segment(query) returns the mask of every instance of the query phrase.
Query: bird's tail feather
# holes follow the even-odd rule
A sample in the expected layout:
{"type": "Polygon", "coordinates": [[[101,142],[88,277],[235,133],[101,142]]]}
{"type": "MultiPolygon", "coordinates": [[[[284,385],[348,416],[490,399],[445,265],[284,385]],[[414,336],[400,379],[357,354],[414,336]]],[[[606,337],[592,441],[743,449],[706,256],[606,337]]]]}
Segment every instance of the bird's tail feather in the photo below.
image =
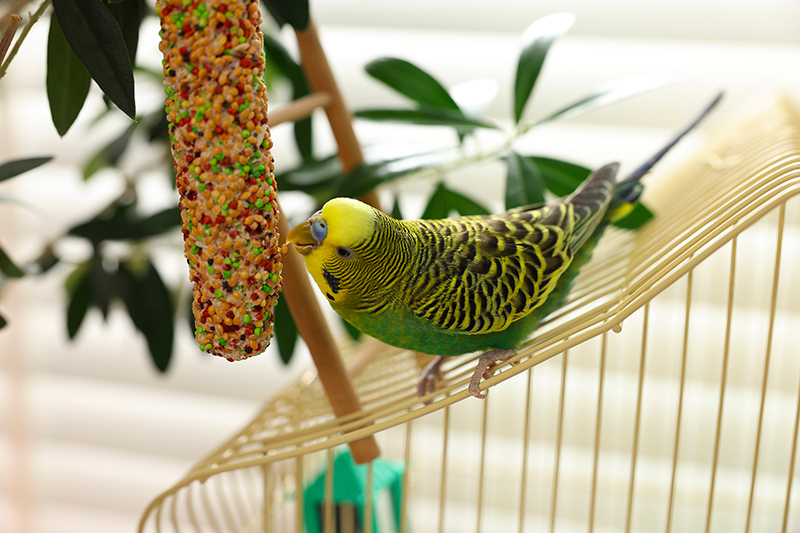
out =
{"type": "Polygon", "coordinates": [[[641,195],[643,188],[640,182],[641,178],[646,175],[657,162],[688,133],[718,104],[724,94],[721,92],[708,104],[663,147],[624,179],[617,183],[610,212],[612,220],[620,218],[629,211],[641,195]]]}

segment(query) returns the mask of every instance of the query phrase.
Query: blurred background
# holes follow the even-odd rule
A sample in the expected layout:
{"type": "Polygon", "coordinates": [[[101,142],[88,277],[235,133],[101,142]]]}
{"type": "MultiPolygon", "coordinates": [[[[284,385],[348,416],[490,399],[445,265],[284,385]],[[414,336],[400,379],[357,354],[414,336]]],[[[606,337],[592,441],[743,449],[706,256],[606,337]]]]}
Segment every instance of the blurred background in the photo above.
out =
{"type": "MultiPolygon", "coordinates": [[[[95,216],[121,194],[133,175],[143,217],[177,205],[169,169],[162,164],[167,149],[136,137],[118,162],[84,179],[87,162],[128,128],[130,120],[117,110],[107,113],[100,89],[92,85],[85,107],[68,133],[61,139],[51,123],[45,86],[48,25],[47,16],[33,28],[0,84],[0,162],[53,154],[51,163],[0,184],[0,245],[17,265],[31,265],[53,241],[61,261],[44,275],[0,281],[0,312],[9,322],[0,332],[0,533],[86,533],[133,530],[145,505],[184,473],[191,464],[255,415],[260,405],[304,373],[312,363],[301,342],[287,366],[274,346],[258,357],[235,364],[200,353],[190,333],[185,305],[179,303],[174,348],[166,373],[155,369],[147,343],[119,302],[112,302],[106,320],[98,308],[91,308],[73,341],[67,335],[65,278],[93,253],[88,240],[62,236],[72,227],[95,216]]],[[[553,46],[526,112],[530,118],[543,117],[610,82],[634,76],[659,76],[675,83],[565,122],[556,122],[536,129],[518,143],[522,151],[570,160],[590,168],[616,160],[628,171],[647,157],[719,90],[727,92],[722,108],[660,165],[664,172],[701,147],[706,139],[729,128],[748,107],[778,92],[800,97],[800,4],[787,0],[728,0],[529,2],[514,0],[410,0],[401,3],[376,0],[311,0],[311,10],[338,83],[350,108],[403,107],[408,102],[366,74],[364,65],[382,56],[400,57],[423,68],[450,89],[463,108],[511,128],[513,83],[523,30],[534,21],[553,12],[572,10],[577,20],[570,32],[553,46]]],[[[415,150],[456,144],[452,129],[356,121],[356,132],[366,151],[390,144],[415,150]]],[[[448,187],[479,200],[495,211],[502,208],[505,169],[491,162],[444,175],[448,187]]],[[[148,253],[178,303],[189,297],[180,233],[175,229],[147,242],[148,253]]],[[[386,207],[397,197],[407,219],[420,215],[435,184],[429,177],[403,179],[379,190],[386,207]]],[[[272,129],[277,174],[301,163],[289,123],[272,129]]],[[[159,71],[158,21],[150,15],[142,23],[137,64],[159,71]]],[[[145,114],[163,107],[163,88],[144,71],[136,76],[137,107],[145,114]]],[[[304,219],[316,203],[306,194],[290,191],[280,197],[292,224],[304,219]]],[[[331,155],[334,145],[323,114],[314,115],[314,155],[331,155]]],[[[270,91],[270,111],[291,100],[291,87],[276,77],[270,91]]],[[[265,29],[297,57],[292,31],[268,21],[265,29]]],[[[473,139],[488,146],[498,139],[488,132],[473,139]]],[[[119,255],[130,253],[129,245],[120,245],[119,255]]]]}

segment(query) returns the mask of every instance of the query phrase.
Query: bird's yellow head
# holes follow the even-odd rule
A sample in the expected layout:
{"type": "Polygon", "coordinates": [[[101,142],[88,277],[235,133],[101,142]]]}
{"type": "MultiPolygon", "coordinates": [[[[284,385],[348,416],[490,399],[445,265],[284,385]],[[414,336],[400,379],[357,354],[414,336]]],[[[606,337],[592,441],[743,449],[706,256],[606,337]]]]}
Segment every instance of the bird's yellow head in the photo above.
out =
{"type": "Polygon", "coordinates": [[[379,237],[387,231],[391,233],[390,225],[393,220],[374,208],[356,200],[345,198],[337,198],[329,201],[320,210],[290,232],[287,239],[304,258],[307,268],[326,297],[337,307],[358,307],[367,299],[375,280],[381,277],[381,268],[385,268],[387,250],[385,246],[387,240],[379,237]]]}

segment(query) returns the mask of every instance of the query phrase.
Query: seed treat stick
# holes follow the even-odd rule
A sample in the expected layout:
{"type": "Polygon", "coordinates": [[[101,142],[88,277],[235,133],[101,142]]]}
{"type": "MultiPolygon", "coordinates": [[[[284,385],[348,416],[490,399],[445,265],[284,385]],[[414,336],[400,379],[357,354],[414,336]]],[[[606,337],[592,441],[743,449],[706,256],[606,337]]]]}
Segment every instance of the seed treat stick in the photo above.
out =
{"type": "Polygon", "coordinates": [[[264,352],[273,335],[273,309],[281,283],[281,249],[278,241],[276,188],[267,113],[267,93],[262,79],[265,62],[262,49],[261,14],[256,0],[157,0],[156,8],[160,18],[167,115],[177,178],[186,256],[193,285],[193,310],[196,326],[196,339],[204,351],[232,360],[240,360],[264,352]]]}

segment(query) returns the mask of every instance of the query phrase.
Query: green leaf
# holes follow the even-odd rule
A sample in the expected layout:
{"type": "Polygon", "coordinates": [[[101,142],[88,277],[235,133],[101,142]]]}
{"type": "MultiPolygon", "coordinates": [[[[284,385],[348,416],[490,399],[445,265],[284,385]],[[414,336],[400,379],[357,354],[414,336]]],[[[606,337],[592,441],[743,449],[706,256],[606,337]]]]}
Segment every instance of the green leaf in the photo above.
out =
{"type": "Polygon", "coordinates": [[[53,123],[60,136],[65,135],[79,114],[85,102],[91,82],[91,77],[88,71],[75,54],[69,45],[59,25],[58,18],[53,16],[50,23],[48,42],[46,83],[48,99],[53,123]]]}
{"type": "Polygon", "coordinates": [[[507,164],[507,173],[505,203],[506,209],[542,203],[545,201],[543,179],[540,173],[530,160],[512,151],[505,159],[507,164]]]}
{"type": "Polygon", "coordinates": [[[178,207],[169,208],[144,219],[137,218],[131,212],[131,205],[123,205],[118,207],[110,213],[103,213],[94,219],[69,229],[69,234],[85,238],[96,244],[105,240],[137,240],[152,237],[166,232],[180,224],[180,211],[178,207]]]}
{"type": "Polygon", "coordinates": [[[288,23],[297,31],[303,31],[308,27],[309,21],[309,5],[308,0],[262,0],[262,2],[273,17],[281,25],[288,23]]]}
{"type": "Polygon", "coordinates": [[[107,320],[111,300],[117,295],[117,285],[116,276],[113,276],[106,271],[102,263],[102,258],[99,253],[95,253],[92,258],[89,275],[92,302],[101,310],[103,317],[107,320]]]}
{"type": "Polygon", "coordinates": [[[444,87],[430,75],[418,67],[405,60],[387,57],[378,59],[371,62],[366,66],[367,73],[404,95],[424,106],[451,110],[461,114],[459,107],[444,87]]]}
{"type": "Polygon", "coordinates": [[[40,166],[52,160],[53,156],[49,156],[45,157],[22,159],[8,162],[0,165],[0,182],[11,178],[40,166]]]}
{"type": "Polygon", "coordinates": [[[293,355],[298,336],[298,332],[292,316],[284,297],[280,296],[274,307],[274,324],[275,338],[278,344],[278,348],[281,359],[285,365],[289,363],[293,355]]]}
{"type": "Polygon", "coordinates": [[[634,230],[638,229],[654,218],[654,214],[646,206],[639,202],[628,215],[613,223],[614,226],[625,229],[634,230]]]}
{"type": "MultiPolygon", "coordinates": [[[[190,294],[188,299],[186,308],[188,312],[187,322],[186,322],[189,327],[192,337],[195,338],[195,333],[197,329],[197,324],[195,320],[193,309],[193,296],[194,295],[190,294]]],[[[206,352],[201,349],[200,350],[201,353],[206,354],[206,352]]]]}
{"type": "Polygon", "coordinates": [[[67,331],[70,339],[74,339],[84,319],[89,307],[91,300],[91,289],[89,277],[89,270],[83,265],[77,268],[70,277],[73,278],[74,288],[70,293],[70,299],[67,310],[67,331]]]}
{"type": "MultiPolygon", "coordinates": [[[[293,87],[293,93],[292,98],[295,100],[311,93],[310,88],[302,67],[294,61],[286,49],[276,40],[268,35],[264,35],[264,50],[269,62],[290,81],[293,87]]],[[[294,135],[298,149],[305,163],[313,162],[313,138],[311,117],[297,121],[294,125],[294,135]]]]}
{"type": "Polygon", "coordinates": [[[451,208],[448,202],[448,191],[444,183],[445,182],[439,182],[434,192],[430,198],[421,218],[432,220],[445,218],[449,215],[451,208]]]}
{"type": "Polygon", "coordinates": [[[562,197],[572,193],[591,173],[591,170],[585,167],[564,161],[544,157],[530,156],[528,158],[539,171],[544,179],[544,183],[546,188],[557,196],[562,197]]]}
{"type": "Polygon", "coordinates": [[[108,7],[119,26],[131,65],[135,65],[141,23],[146,13],[146,7],[143,0],[112,0],[108,7]]]}
{"type": "Polygon", "coordinates": [[[118,162],[128,145],[138,123],[133,123],[118,137],[95,154],[87,163],[84,168],[84,180],[88,179],[99,170],[109,166],[115,166],[118,162]]]}
{"type": "Polygon", "coordinates": [[[491,214],[488,209],[469,198],[457,192],[447,189],[447,200],[449,205],[462,216],[485,215],[491,214]]]}
{"type": "Polygon", "coordinates": [[[36,260],[35,263],[38,269],[36,273],[41,275],[47,272],[59,263],[59,259],[54,252],[52,246],[47,246],[36,260]]]}
{"type": "Polygon", "coordinates": [[[141,238],[151,237],[157,235],[168,232],[172,229],[181,225],[181,221],[180,208],[176,206],[166,209],[154,214],[138,223],[140,230],[141,238]]]}
{"type": "Polygon", "coordinates": [[[276,179],[281,190],[300,190],[311,193],[314,189],[331,185],[335,180],[341,176],[342,170],[341,162],[335,154],[324,159],[310,162],[292,170],[276,175],[276,179]]]}
{"type": "Polygon", "coordinates": [[[418,172],[436,165],[440,165],[458,157],[459,151],[444,151],[439,150],[425,153],[419,153],[392,159],[362,164],[346,175],[340,175],[334,188],[332,196],[343,196],[356,198],[380,185],[395,179],[418,172]]]}
{"type": "Polygon", "coordinates": [[[6,276],[12,278],[19,278],[24,276],[26,274],[20,269],[19,269],[0,246],[0,271],[6,276]]]}
{"type": "Polygon", "coordinates": [[[591,94],[538,121],[538,125],[549,121],[570,119],[589,112],[595,109],[612,104],[629,97],[662,87],[668,84],[667,79],[660,77],[638,77],[621,80],[601,87],[591,94]]]}
{"type": "Polygon", "coordinates": [[[391,213],[391,216],[397,220],[402,220],[403,218],[399,203],[399,196],[395,196],[393,205],[391,213]]]}
{"type": "Polygon", "coordinates": [[[4,328],[8,323],[4,316],[1,313],[0,315],[0,329],[4,328]]]}
{"type": "Polygon", "coordinates": [[[459,111],[444,109],[421,108],[423,109],[373,109],[361,110],[354,113],[355,117],[367,120],[397,122],[413,124],[456,127],[465,131],[470,131],[476,128],[498,129],[496,125],[480,120],[467,118],[459,111]]]}
{"type": "Polygon", "coordinates": [[[557,13],[542,18],[530,25],[523,34],[523,48],[518,61],[514,90],[514,106],[515,122],[519,123],[545,60],[547,54],[554,41],[568,31],[575,22],[575,16],[570,13],[557,13]]]}
{"type": "Polygon", "coordinates": [[[169,141],[169,124],[166,113],[162,110],[160,110],[155,113],[151,114],[145,121],[147,133],[148,142],[160,141],[165,142],[169,141]]]}
{"type": "Polygon", "coordinates": [[[295,122],[293,127],[296,145],[304,162],[313,161],[313,139],[312,122],[310,116],[308,118],[295,122]]]}
{"type": "Polygon", "coordinates": [[[105,94],[128,116],[135,119],[134,77],[132,67],[120,28],[107,6],[99,0],[53,0],[54,10],[67,42],[105,94]]]}
{"type": "Polygon", "coordinates": [[[173,309],[170,294],[153,264],[148,260],[145,272],[139,276],[135,275],[126,265],[120,264],[118,273],[122,296],[134,325],[145,335],[152,360],[158,370],[162,372],[167,371],[172,355],[174,335],[174,322],[173,309]]]}

